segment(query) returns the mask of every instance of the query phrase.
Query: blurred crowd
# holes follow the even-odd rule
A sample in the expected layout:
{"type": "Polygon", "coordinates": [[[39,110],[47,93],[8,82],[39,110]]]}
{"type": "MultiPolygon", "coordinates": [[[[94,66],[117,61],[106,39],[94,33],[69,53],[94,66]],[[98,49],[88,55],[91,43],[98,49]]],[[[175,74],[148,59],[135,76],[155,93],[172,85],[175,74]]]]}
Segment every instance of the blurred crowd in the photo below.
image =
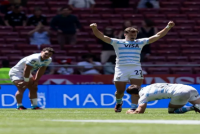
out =
{"type": "MultiPolygon", "coordinates": [[[[16,26],[32,26],[36,27],[27,33],[29,37],[30,43],[32,45],[37,45],[39,49],[39,47],[44,44],[47,45],[51,45],[51,41],[50,38],[55,35],[57,35],[57,41],[62,50],[64,45],[68,44],[71,45],[75,45],[77,40],[77,35],[81,30],[83,26],[80,22],[80,19],[74,15],[72,11],[78,8],[82,9],[86,8],[90,9],[92,15],[95,5],[95,0],[69,0],[67,5],[57,9],[57,12],[53,18],[48,22],[47,18],[42,11],[42,7],[34,7],[33,13],[28,15],[24,12],[23,7],[26,7],[27,0],[1,0],[0,3],[1,4],[0,9],[1,13],[0,20],[0,25],[13,27],[14,30],[16,26]]],[[[58,68],[51,66],[48,68],[46,74],[60,74],[64,75],[77,74],[84,74],[82,75],[91,74],[114,74],[115,57],[116,58],[114,50],[112,46],[105,43],[100,40],[97,42],[102,45],[101,55],[99,58],[93,54],[82,55],[82,61],[76,63],[79,67],[73,68],[75,67],[66,66],[72,64],[71,59],[61,59],[58,61],[54,61],[56,64],[65,65],[64,67],[58,68]]],[[[109,37],[122,39],[126,37],[124,37],[124,29],[127,27],[135,27],[140,31],[137,38],[142,38],[149,37],[153,35],[157,32],[157,28],[155,27],[154,22],[150,19],[146,18],[142,23],[140,27],[133,25],[131,20],[125,20],[122,29],[114,29],[113,26],[106,26],[102,32],[109,37]]],[[[159,8],[159,0],[141,0],[138,4],[138,8],[159,8]]],[[[113,8],[124,8],[129,7],[129,0],[110,0],[113,8]]],[[[146,45],[142,50],[141,59],[142,62],[145,58],[145,57],[150,55],[151,53],[150,45],[146,45]]],[[[53,65],[54,63],[50,64],[53,65]]]]}

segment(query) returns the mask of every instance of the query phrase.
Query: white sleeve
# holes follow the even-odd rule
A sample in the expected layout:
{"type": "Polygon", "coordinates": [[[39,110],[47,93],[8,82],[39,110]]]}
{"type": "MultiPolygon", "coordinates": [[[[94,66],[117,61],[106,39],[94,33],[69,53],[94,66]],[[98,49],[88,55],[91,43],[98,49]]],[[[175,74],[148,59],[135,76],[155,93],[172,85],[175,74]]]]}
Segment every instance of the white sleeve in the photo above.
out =
{"type": "Polygon", "coordinates": [[[143,39],[138,39],[139,42],[142,42],[140,43],[144,45],[149,44],[149,38],[141,38],[143,39]]]}
{"type": "Polygon", "coordinates": [[[38,59],[29,57],[26,59],[26,63],[25,64],[32,66],[33,66],[38,63],[38,59]]]}
{"type": "Polygon", "coordinates": [[[140,99],[138,101],[138,105],[143,104],[148,102],[145,96],[144,96],[140,97],[140,99]]]}
{"type": "Polygon", "coordinates": [[[111,43],[110,44],[114,46],[116,45],[119,40],[120,39],[112,38],[111,39],[111,43]]]}

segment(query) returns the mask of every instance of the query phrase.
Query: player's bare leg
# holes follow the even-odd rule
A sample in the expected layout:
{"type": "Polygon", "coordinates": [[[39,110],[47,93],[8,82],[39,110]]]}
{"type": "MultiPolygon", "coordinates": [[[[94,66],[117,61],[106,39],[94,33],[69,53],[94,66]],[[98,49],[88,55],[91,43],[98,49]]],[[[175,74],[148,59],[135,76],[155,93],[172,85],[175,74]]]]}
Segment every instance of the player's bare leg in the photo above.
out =
{"type": "MultiPolygon", "coordinates": [[[[133,113],[137,108],[138,105],[139,95],[133,94],[131,96],[131,100],[132,104],[131,105],[131,109],[127,110],[127,112],[125,113],[129,114],[133,113]]],[[[142,85],[143,81],[143,79],[130,79],[131,86],[132,85],[136,85],[140,87],[142,85]]]]}
{"type": "Polygon", "coordinates": [[[16,80],[12,83],[14,83],[18,90],[15,95],[17,102],[17,109],[20,110],[24,110],[27,109],[23,106],[22,102],[23,94],[26,89],[26,87],[22,87],[21,83],[25,81],[22,80],[16,80]]]}
{"type": "Polygon", "coordinates": [[[42,108],[38,107],[37,98],[37,92],[38,90],[37,85],[33,85],[33,83],[34,79],[32,77],[29,82],[28,88],[29,90],[29,96],[31,103],[31,105],[32,109],[37,110],[37,109],[41,109],[42,108]]]}
{"type": "Polygon", "coordinates": [[[122,98],[124,95],[124,90],[125,92],[127,82],[115,81],[115,85],[117,90],[115,93],[116,99],[116,103],[117,101],[115,108],[115,112],[121,112],[122,111],[122,107],[123,101],[122,103],[122,98]]]}

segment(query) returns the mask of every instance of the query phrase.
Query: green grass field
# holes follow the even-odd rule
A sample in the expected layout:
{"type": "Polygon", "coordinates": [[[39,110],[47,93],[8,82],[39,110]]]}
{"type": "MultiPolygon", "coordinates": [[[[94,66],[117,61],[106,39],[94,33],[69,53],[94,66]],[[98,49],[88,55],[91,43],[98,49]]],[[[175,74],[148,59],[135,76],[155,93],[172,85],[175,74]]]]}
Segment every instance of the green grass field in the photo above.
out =
{"type": "Polygon", "coordinates": [[[113,109],[49,109],[41,110],[33,111],[35,110],[18,111],[14,109],[0,109],[0,134],[80,134],[78,133],[85,134],[112,134],[110,133],[117,134],[200,134],[199,130],[200,128],[200,124],[196,125],[191,125],[183,124],[185,125],[169,124],[149,124],[127,123],[110,123],[102,122],[104,123],[94,122],[87,122],[89,123],[81,122],[68,122],[65,120],[119,120],[115,122],[119,122],[121,120],[182,120],[182,122],[188,122],[186,120],[200,120],[200,114],[196,114],[195,112],[189,112],[185,114],[178,114],[180,115],[175,114],[171,115],[172,114],[167,114],[167,109],[147,109],[146,114],[134,115],[126,115],[125,112],[128,109],[123,109],[122,113],[114,113],[113,109]],[[63,121],[57,121],[61,119],[63,121]]]}

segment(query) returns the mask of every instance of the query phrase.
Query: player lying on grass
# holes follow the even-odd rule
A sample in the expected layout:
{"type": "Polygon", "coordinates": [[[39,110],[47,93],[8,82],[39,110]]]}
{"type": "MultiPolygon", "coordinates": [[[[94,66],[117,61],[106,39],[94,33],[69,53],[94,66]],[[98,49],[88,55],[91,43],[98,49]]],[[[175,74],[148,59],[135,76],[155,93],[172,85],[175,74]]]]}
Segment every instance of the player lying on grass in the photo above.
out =
{"type": "Polygon", "coordinates": [[[195,111],[200,113],[200,97],[197,90],[194,88],[190,86],[181,84],[177,84],[159,83],[154,83],[156,84],[152,84],[143,88],[140,87],[136,85],[132,85],[127,88],[127,93],[132,94],[139,95],[138,105],[139,105],[137,109],[136,110],[132,110],[130,109],[125,113],[129,114],[133,114],[144,113],[147,106],[147,102],[162,99],[166,99],[170,98],[171,99],[169,104],[168,107],[168,113],[183,113],[194,110],[195,111]],[[194,105],[190,107],[182,107],[189,102],[194,105]]]}
{"type": "Polygon", "coordinates": [[[54,52],[54,51],[52,48],[48,47],[46,48],[44,48],[41,53],[38,53],[27,56],[20,60],[15,66],[10,69],[9,75],[12,82],[14,83],[18,90],[15,95],[16,96],[17,104],[17,109],[19,110],[23,110],[27,109],[22,105],[22,100],[24,91],[28,88],[30,92],[29,93],[29,97],[31,101],[31,102],[32,109],[41,109],[37,104],[37,90],[38,82],[41,77],[44,73],[46,69],[46,67],[50,64],[52,60],[51,57],[54,52]],[[35,70],[38,70],[34,79],[31,73],[35,70]]]}

